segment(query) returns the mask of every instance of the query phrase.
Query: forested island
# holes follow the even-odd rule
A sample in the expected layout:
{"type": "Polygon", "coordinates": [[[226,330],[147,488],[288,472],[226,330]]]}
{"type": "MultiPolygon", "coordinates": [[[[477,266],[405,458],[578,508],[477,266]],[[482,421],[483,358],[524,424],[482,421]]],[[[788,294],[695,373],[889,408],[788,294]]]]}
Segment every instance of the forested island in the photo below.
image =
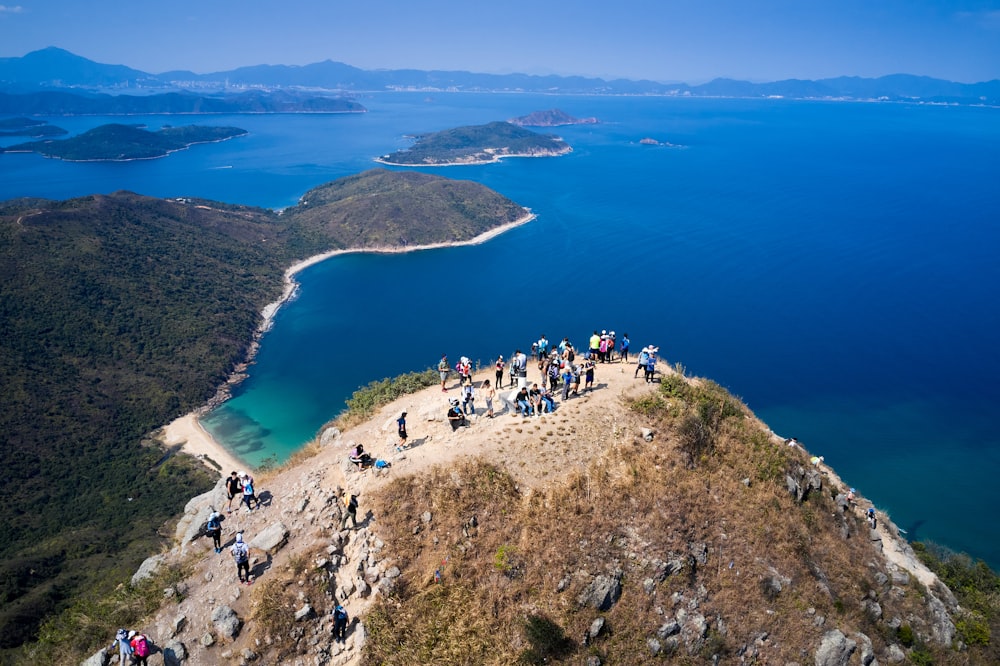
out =
{"type": "Polygon", "coordinates": [[[545,157],[562,155],[571,152],[571,147],[557,136],[540,134],[514,125],[508,122],[498,121],[482,125],[460,127],[433,133],[418,135],[412,147],[379,157],[376,161],[386,164],[404,166],[442,166],[464,164],[481,164],[495,162],[504,157],[545,157]]]}
{"type": "Polygon", "coordinates": [[[49,124],[45,121],[20,117],[18,118],[0,119],[0,137],[26,136],[33,138],[47,137],[63,135],[67,133],[65,129],[49,124]]]}
{"type": "Polygon", "coordinates": [[[6,326],[0,344],[0,427],[5,443],[0,452],[4,481],[0,488],[0,655],[35,636],[41,621],[82,595],[100,596],[131,575],[139,563],[163,543],[157,528],[182,511],[186,501],[214,484],[201,463],[180,455],[165,458],[161,449],[145,439],[152,430],[203,405],[246,358],[265,307],[281,297],[286,267],[329,250],[468,240],[526,215],[524,208],[482,185],[419,173],[376,169],[313,189],[298,206],[277,211],[198,199],[166,200],[125,192],[60,201],[21,199],[0,202],[0,314],[6,326]]]}
{"type": "Polygon", "coordinates": [[[110,124],[97,127],[72,138],[61,140],[49,140],[30,142],[10,146],[1,152],[34,152],[49,157],[72,161],[122,161],[157,158],[198,143],[216,142],[247,134],[246,130],[234,127],[218,127],[193,125],[180,127],[166,126],[155,132],[138,126],[119,124],[110,124]]]}
{"type": "Polygon", "coordinates": [[[569,125],[590,124],[595,124],[599,122],[596,117],[578,118],[574,117],[559,109],[551,109],[543,111],[536,111],[526,115],[511,119],[507,122],[523,127],[529,126],[536,127],[549,127],[569,125]]]}

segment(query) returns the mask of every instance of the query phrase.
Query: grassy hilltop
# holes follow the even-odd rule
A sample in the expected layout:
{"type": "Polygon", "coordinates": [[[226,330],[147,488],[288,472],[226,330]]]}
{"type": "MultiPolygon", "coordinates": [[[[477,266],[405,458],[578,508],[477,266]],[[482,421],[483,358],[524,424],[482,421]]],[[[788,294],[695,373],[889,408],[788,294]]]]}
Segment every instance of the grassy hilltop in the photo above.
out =
{"type": "Polygon", "coordinates": [[[265,305],[280,298],[284,270],[295,261],[335,248],[380,246],[392,241],[404,215],[414,238],[460,242],[524,213],[522,208],[482,186],[418,174],[372,170],[342,183],[315,190],[311,204],[290,208],[281,215],[269,210],[200,200],[162,200],[125,192],[61,201],[19,199],[0,203],[0,315],[6,326],[0,341],[0,468],[5,470],[0,490],[0,649],[12,649],[33,637],[41,619],[65,606],[81,593],[99,594],[128,577],[140,561],[164,543],[158,528],[178,513],[189,499],[214,483],[201,464],[148,446],[143,437],[161,425],[204,404],[246,356],[265,305]]]}

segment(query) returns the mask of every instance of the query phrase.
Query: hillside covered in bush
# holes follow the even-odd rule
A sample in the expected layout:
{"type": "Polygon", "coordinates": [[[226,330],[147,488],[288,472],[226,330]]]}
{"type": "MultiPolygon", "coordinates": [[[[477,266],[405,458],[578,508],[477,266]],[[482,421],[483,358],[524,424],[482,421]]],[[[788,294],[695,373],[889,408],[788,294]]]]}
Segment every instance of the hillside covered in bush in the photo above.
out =
{"type": "Polygon", "coordinates": [[[386,228],[406,226],[421,238],[454,241],[468,240],[490,226],[490,211],[508,211],[492,220],[495,227],[507,223],[517,206],[484,187],[430,176],[371,171],[350,180],[367,191],[365,200],[343,201],[333,194],[306,214],[293,209],[281,215],[269,210],[201,200],[162,200],[125,192],[61,201],[19,199],[0,203],[0,315],[6,326],[0,341],[0,418],[0,465],[5,471],[0,490],[0,649],[14,648],[34,635],[41,620],[85,590],[96,595],[120,581],[163,540],[158,529],[214,481],[201,464],[165,453],[144,440],[151,431],[206,402],[247,355],[264,308],[282,295],[284,270],[294,262],[332,249],[384,245],[386,228]],[[346,234],[323,211],[328,205],[347,219],[364,219],[346,234]],[[423,207],[454,210],[453,217],[417,216],[423,207]],[[477,211],[468,223],[457,222],[465,210],[477,211]],[[410,186],[415,179],[422,184],[416,194],[410,186]]]}

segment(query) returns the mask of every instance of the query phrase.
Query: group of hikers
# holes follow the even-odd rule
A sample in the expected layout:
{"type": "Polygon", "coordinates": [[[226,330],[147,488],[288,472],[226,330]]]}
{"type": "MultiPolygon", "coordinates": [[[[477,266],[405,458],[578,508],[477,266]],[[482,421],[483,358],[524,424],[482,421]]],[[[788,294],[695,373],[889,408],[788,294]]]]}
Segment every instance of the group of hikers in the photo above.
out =
{"type": "MultiPolygon", "coordinates": [[[[507,361],[501,354],[493,363],[496,380],[484,379],[477,392],[473,379],[473,370],[470,358],[463,355],[453,369],[446,354],[442,355],[437,367],[440,376],[442,392],[448,392],[448,381],[453,371],[459,376],[459,396],[449,399],[447,419],[453,430],[469,425],[468,417],[476,414],[475,400],[481,395],[486,405],[485,417],[495,417],[494,402],[498,396],[513,416],[536,416],[556,410],[556,396],[560,389],[562,402],[580,394],[582,381],[584,391],[594,390],[595,369],[598,364],[618,362],[629,362],[630,340],[627,333],[619,338],[614,331],[603,330],[599,332],[595,329],[589,339],[587,348],[580,356],[568,337],[553,345],[544,334],[531,345],[529,354],[518,348],[507,361]],[[529,358],[539,371],[539,380],[529,384],[528,377],[529,358]],[[497,391],[504,389],[505,376],[509,376],[509,393],[503,394],[497,391]]],[[[639,354],[635,377],[642,371],[647,382],[655,381],[658,347],[646,346],[639,354]]]]}
{"type": "Polygon", "coordinates": [[[151,642],[145,635],[134,630],[127,630],[121,627],[116,633],[115,638],[109,649],[113,651],[117,646],[119,654],[119,664],[137,664],[143,666],[147,666],[151,648],[151,642]]]}

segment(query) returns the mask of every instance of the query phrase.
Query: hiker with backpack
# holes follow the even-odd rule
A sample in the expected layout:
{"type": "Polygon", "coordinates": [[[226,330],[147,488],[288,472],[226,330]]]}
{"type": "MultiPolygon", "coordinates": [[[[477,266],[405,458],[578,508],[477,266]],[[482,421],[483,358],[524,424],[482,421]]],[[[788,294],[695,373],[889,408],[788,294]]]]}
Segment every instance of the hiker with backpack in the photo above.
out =
{"type": "Polygon", "coordinates": [[[248,514],[252,512],[253,508],[260,508],[260,501],[255,494],[254,481],[251,475],[245,472],[241,472],[240,477],[242,484],[242,503],[246,505],[248,514]],[[255,507],[251,507],[251,503],[255,504],[255,507]]]}
{"type": "Polygon", "coordinates": [[[239,582],[242,584],[251,585],[249,561],[249,549],[243,538],[243,532],[239,531],[236,536],[236,540],[230,550],[236,564],[239,582]]]}
{"type": "Polygon", "coordinates": [[[637,359],[637,366],[634,374],[634,378],[637,378],[640,370],[645,371],[649,358],[650,354],[649,347],[645,346],[640,352],[637,359]]]}
{"type": "Polygon", "coordinates": [[[132,649],[133,663],[142,666],[148,666],[148,657],[151,653],[149,642],[146,636],[131,630],[129,633],[129,643],[132,649]]]}
{"type": "Polygon", "coordinates": [[[334,622],[333,635],[336,642],[344,643],[346,639],[346,632],[349,621],[349,616],[346,610],[341,604],[337,604],[333,612],[334,622]]]}
{"type": "Polygon", "coordinates": [[[349,518],[352,524],[352,528],[356,530],[357,528],[357,510],[359,505],[357,495],[351,494],[345,494],[344,500],[345,502],[345,510],[343,513],[341,521],[341,530],[346,529],[346,524],[349,518]]]}
{"type": "Polygon", "coordinates": [[[207,535],[212,537],[216,555],[221,552],[221,515],[213,509],[206,524],[205,531],[207,535]]]}
{"type": "Polygon", "coordinates": [[[109,649],[113,650],[117,644],[119,653],[119,664],[123,665],[131,663],[133,649],[129,642],[129,632],[124,628],[119,628],[116,633],[115,638],[109,649]]]}

